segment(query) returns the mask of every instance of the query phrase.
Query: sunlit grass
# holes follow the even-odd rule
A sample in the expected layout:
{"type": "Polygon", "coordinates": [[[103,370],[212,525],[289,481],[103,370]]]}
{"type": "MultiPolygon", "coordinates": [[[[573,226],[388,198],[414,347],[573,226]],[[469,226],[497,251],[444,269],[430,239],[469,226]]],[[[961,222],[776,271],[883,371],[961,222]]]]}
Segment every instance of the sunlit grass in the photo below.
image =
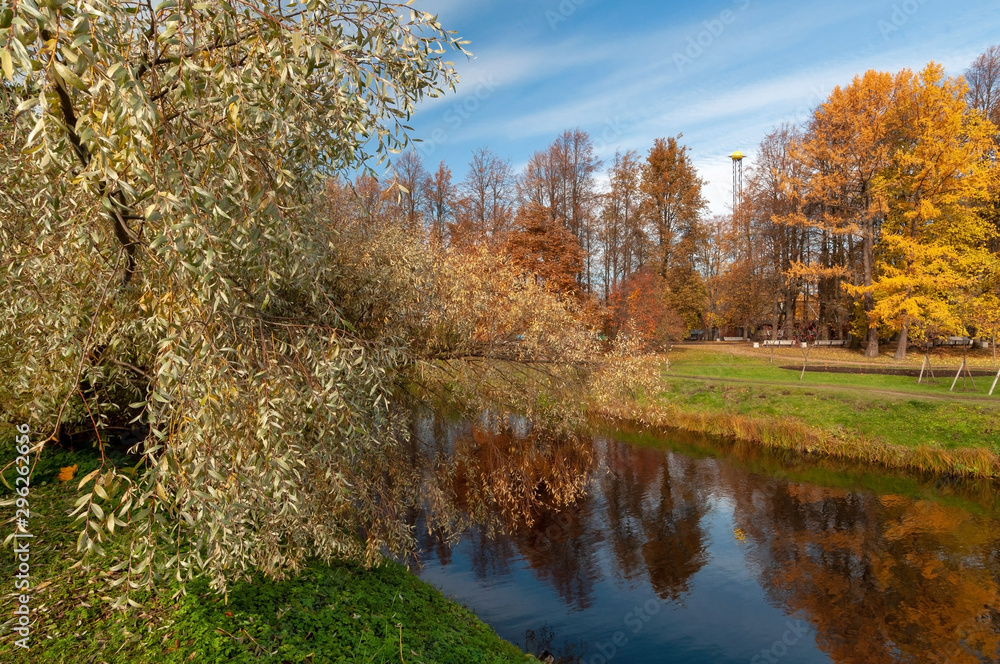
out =
{"type": "MultiPolygon", "coordinates": [[[[804,357],[801,352],[784,349],[770,361],[769,351],[728,347],[719,348],[693,346],[675,348],[670,357],[671,373],[735,381],[739,380],[786,384],[790,386],[838,386],[852,389],[879,390],[933,396],[952,399],[981,397],[989,404],[987,394],[993,378],[978,375],[974,379],[978,391],[971,391],[973,383],[960,378],[954,392],[949,391],[961,360],[961,355],[936,357],[932,358],[935,381],[918,383],[916,377],[873,374],[826,373],[817,371],[807,371],[804,378],[799,380],[804,357]]],[[[857,353],[840,349],[811,349],[808,362],[809,367],[862,365],[864,358],[857,353]],[[838,361],[830,352],[840,354],[844,361],[838,361]],[[826,356],[817,356],[817,350],[826,356]]],[[[891,363],[892,367],[920,369],[919,359],[916,364],[904,363],[891,363]]],[[[979,356],[975,368],[988,369],[985,357],[979,356]]],[[[891,365],[884,362],[872,362],[869,366],[884,368],[891,365]]],[[[998,392],[996,404],[1000,407],[1000,394],[998,392]]]]}
{"type": "Polygon", "coordinates": [[[918,384],[916,377],[807,372],[800,382],[800,372],[780,368],[794,357],[787,351],[770,362],[768,351],[747,352],[743,346],[675,346],[661,376],[659,393],[652,399],[635,399],[608,404],[601,413],[614,419],[722,436],[775,449],[788,449],[879,466],[965,477],[1000,478],[1000,395],[991,398],[984,395],[991,381],[978,377],[979,392],[950,392],[951,380],[941,377],[932,385],[918,384]]]}
{"type": "Polygon", "coordinates": [[[726,411],[746,415],[789,416],[832,433],[858,434],[907,446],[925,445],[950,449],[958,447],[984,447],[1000,452],[1000,408],[991,405],[962,402],[936,401],[875,396],[861,389],[834,390],[814,391],[808,384],[783,386],[745,385],[720,382],[697,382],[668,376],[664,377],[663,397],[670,403],[685,404],[716,412],[726,411]]]}

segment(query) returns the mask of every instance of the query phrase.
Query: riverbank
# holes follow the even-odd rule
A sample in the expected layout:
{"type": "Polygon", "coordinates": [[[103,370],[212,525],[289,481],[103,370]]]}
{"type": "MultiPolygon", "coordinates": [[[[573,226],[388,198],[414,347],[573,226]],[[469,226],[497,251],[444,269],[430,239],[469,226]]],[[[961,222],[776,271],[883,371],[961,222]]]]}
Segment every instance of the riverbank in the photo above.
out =
{"type": "MultiPolygon", "coordinates": [[[[351,564],[312,562],[297,576],[278,583],[259,578],[232,586],[227,602],[196,582],[184,598],[136,596],[141,606],[127,613],[112,613],[107,606],[114,577],[100,567],[68,569],[68,561],[75,560],[77,528],[66,515],[76,499],[77,481],[98,463],[92,453],[48,450],[35,470],[30,494],[32,545],[32,650],[24,652],[14,646],[10,621],[0,628],[0,660],[15,662],[203,662],[298,661],[488,663],[535,662],[459,606],[394,563],[370,571],[351,564]],[[75,467],[74,480],[58,481],[59,469],[75,467]]],[[[764,448],[787,450],[890,469],[929,472],[939,475],[997,479],[1000,475],[1000,399],[973,392],[948,392],[950,381],[925,386],[906,376],[807,372],[801,382],[798,372],[784,369],[795,357],[793,351],[755,352],[745,346],[676,346],[667,363],[629,358],[608,362],[616,371],[615,385],[644,387],[616,392],[611,384],[588,412],[617,422],[633,422],[648,430],[681,430],[718,436],[764,448]]],[[[510,389],[539,413],[580,408],[582,394],[552,398],[530,386],[542,380],[527,371],[510,389]]],[[[0,572],[10,583],[4,592],[6,617],[14,610],[14,557],[4,556],[0,572]]],[[[846,351],[826,350],[811,357],[812,362],[865,364],[846,351]]],[[[10,443],[2,445],[3,459],[13,457],[10,443]]],[[[0,498],[11,500],[11,490],[0,486],[0,498]]],[[[878,366],[895,366],[880,357],[878,366]]]]}
{"type": "MultiPolygon", "coordinates": [[[[662,370],[652,390],[648,385],[641,396],[601,402],[596,414],[614,420],[726,437],[769,447],[789,449],[893,469],[966,477],[1000,479],[1000,396],[987,397],[980,378],[978,392],[949,392],[951,381],[941,377],[933,384],[918,384],[913,377],[895,375],[807,372],[800,381],[800,372],[780,368],[803,356],[790,348],[776,351],[772,362],[770,350],[733,346],[692,345],[675,347],[669,358],[669,369],[662,370]]],[[[809,357],[812,365],[866,365],[862,357],[840,349],[825,349],[809,357]]],[[[870,363],[880,367],[892,364],[883,357],[870,363]]],[[[974,358],[976,364],[986,365],[986,358],[974,358]]],[[[939,358],[940,366],[953,358],[939,358]]]]}
{"type": "MultiPolygon", "coordinates": [[[[114,577],[99,564],[86,568],[70,568],[69,561],[75,560],[77,527],[67,515],[76,499],[79,478],[97,465],[92,453],[47,450],[35,470],[30,495],[30,590],[14,592],[15,562],[9,550],[0,563],[0,577],[4,584],[4,623],[0,630],[0,662],[23,662],[345,662],[375,664],[424,662],[502,664],[536,661],[502,639],[472,614],[394,562],[372,570],[346,563],[324,564],[315,560],[295,576],[279,583],[261,578],[232,585],[227,600],[209,591],[205,582],[193,582],[181,598],[136,596],[141,606],[125,613],[111,611],[107,597],[117,591],[109,586],[114,577]],[[27,591],[32,622],[29,651],[16,647],[11,629],[15,597],[27,591]],[[59,470],[75,466],[74,480],[59,481],[59,470]]],[[[13,494],[7,487],[0,487],[2,500],[10,501],[13,494]]],[[[3,459],[11,459],[11,445],[5,442],[3,459]]],[[[3,509],[11,516],[15,507],[9,504],[3,509]]],[[[13,485],[12,472],[3,475],[13,485]]]]}

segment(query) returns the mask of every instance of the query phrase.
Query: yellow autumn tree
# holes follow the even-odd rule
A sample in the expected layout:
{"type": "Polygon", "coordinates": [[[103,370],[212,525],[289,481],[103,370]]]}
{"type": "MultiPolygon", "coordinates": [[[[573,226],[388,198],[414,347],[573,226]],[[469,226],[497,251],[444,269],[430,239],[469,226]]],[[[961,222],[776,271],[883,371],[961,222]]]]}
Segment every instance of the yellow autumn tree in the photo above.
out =
{"type": "Polygon", "coordinates": [[[838,86],[815,111],[803,139],[792,146],[792,155],[806,167],[809,194],[803,204],[813,212],[797,222],[821,231],[834,238],[848,238],[857,251],[845,252],[840,265],[821,267],[802,262],[793,265],[794,275],[806,279],[835,276],[862,288],[861,302],[867,325],[866,357],[877,357],[879,339],[871,287],[875,277],[875,245],[885,218],[885,210],[877,190],[880,178],[891,163],[894,106],[900,75],[870,70],[845,87],[838,86]]]}
{"type": "MultiPolygon", "coordinates": [[[[1000,291],[994,283],[991,288],[984,288],[973,301],[972,314],[972,321],[976,328],[979,336],[990,340],[993,353],[994,365],[998,358],[996,345],[997,339],[1000,335],[1000,291]]],[[[996,266],[992,275],[996,275],[996,266]]]]}
{"type": "Polygon", "coordinates": [[[906,69],[896,76],[896,99],[891,115],[889,137],[894,147],[888,167],[874,178],[872,188],[879,206],[887,211],[880,235],[872,283],[846,287],[853,294],[874,301],[869,322],[901,334],[895,359],[905,359],[909,340],[923,340],[935,334],[964,334],[971,321],[963,302],[995,258],[985,247],[994,230],[976,211],[976,205],[986,200],[996,172],[991,160],[985,158],[991,151],[996,127],[979,113],[970,113],[966,103],[967,86],[962,79],[946,77],[942,66],[933,62],[917,75],[906,69]]]}

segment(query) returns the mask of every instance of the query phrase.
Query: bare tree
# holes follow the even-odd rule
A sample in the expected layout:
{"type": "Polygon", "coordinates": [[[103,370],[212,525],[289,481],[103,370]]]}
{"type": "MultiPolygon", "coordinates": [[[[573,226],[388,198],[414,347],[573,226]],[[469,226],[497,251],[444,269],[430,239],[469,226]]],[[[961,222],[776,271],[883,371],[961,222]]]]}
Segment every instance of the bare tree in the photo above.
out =
{"type": "Polygon", "coordinates": [[[595,183],[595,176],[602,164],[594,153],[592,140],[587,132],[577,129],[564,131],[546,150],[535,153],[530,160],[519,182],[518,192],[521,204],[536,204],[548,209],[552,220],[563,223],[577,238],[587,254],[577,281],[589,288],[593,280],[593,266],[596,260],[597,236],[594,220],[599,201],[595,183]]]}
{"type": "Polygon", "coordinates": [[[398,199],[401,215],[405,218],[407,227],[415,230],[421,226],[422,209],[425,197],[424,186],[428,176],[420,156],[416,150],[412,149],[399,155],[394,162],[392,166],[395,177],[394,183],[398,186],[398,199]]]}
{"type": "MultiPolygon", "coordinates": [[[[989,48],[975,60],[965,74],[965,78],[968,85],[967,102],[970,106],[981,111],[996,125],[1000,126],[1000,44],[989,48]]],[[[996,229],[1000,230],[1000,195],[994,195],[991,201],[980,212],[996,229]]],[[[1000,253],[1000,232],[989,241],[989,247],[995,252],[1000,253]]],[[[1000,133],[995,140],[1000,144],[1000,133]]]]}
{"type": "Polygon", "coordinates": [[[467,226],[475,236],[494,240],[499,239],[509,227],[513,217],[514,199],[516,180],[509,161],[502,159],[486,147],[475,150],[465,178],[460,185],[460,190],[463,197],[460,213],[464,218],[459,220],[458,226],[467,226]]]}
{"type": "Polygon", "coordinates": [[[445,236],[445,229],[454,217],[456,200],[456,191],[455,186],[452,182],[452,171],[442,160],[433,175],[427,175],[423,186],[428,210],[431,242],[440,246],[444,244],[445,236]]]}
{"type": "Polygon", "coordinates": [[[996,124],[1000,124],[1000,44],[989,48],[976,59],[965,73],[965,79],[969,86],[967,101],[970,106],[981,111],[992,121],[996,124]]]}
{"type": "Polygon", "coordinates": [[[648,239],[644,229],[639,211],[642,194],[640,188],[642,173],[641,157],[636,151],[629,151],[623,154],[616,153],[609,172],[609,190],[602,197],[599,238],[601,249],[601,260],[605,298],[625,279],[641,267],[646,260],[648,239]]]}

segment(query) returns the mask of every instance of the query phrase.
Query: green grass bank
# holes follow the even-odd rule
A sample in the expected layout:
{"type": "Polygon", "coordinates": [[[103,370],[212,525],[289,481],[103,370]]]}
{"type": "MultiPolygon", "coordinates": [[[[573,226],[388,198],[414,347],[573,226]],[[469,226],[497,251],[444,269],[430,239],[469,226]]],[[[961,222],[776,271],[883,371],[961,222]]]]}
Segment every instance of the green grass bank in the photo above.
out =
{"type": "MultiPolygon", "coordinates": [[[[15,563],[10,542],[5,548],[0,571],[4,602],[0,644],[0,661],[13,663],[70,662],[76,663],[226,662],[402,663],[506,664],[536,661],[502,639],[466,609],[449,600],[401,566],[390,562],[373,570],[345,563],[326,565],[315,561],[294,577],[278,583],[260,577],[231,587],[227,603],[200,581],[189,586],[187,595],[172,601],[169,596],[137,596],[142,606],[125,613],[108,610],[109,575],[96,560],[90,569],[74,568],[77,528],[67,515],[75,501],[78,478],[98,465],[92,454],[48,449],[38,462],[30,491],[30,563],[32,632],[29,651],[15,645],[10,621],[15,601],[15,563]],[[57,478],[60,468],[77,465],[75,480],[61,483],[57,478]]],[[[14,456],[11,443],[3,443],[4,464],[14,456]]],[[[4,502],[12,499],[12,491],[3,485],[0,489],[4,502]]],[[[14,505],[4,505],[5,522],[14,515],[14,505]]],[[[13,523],[5,523],[4,536],[13,532],[13,523]]],[[[12,485],[12,470],[3,475],[12,485]]]]}
{"type": "MultiPolygon", "coordinates": [[[[802,364],[803,355],[792,348],[775,351],[773,359],[769,350],[719,345],[677,345],[670,354],[669,369],[662,372],[656,394],[603,408],[601,414],[615,420],[728,437],[743,441],[898,469],[969,477],[1000,478],[1000,395],[986,396],[992,380],[976,377],[978,391],[964,391],[961,379],[955,392],[949,392],[961,355],[952,353],[935,355],[937,381],[927,385],[910,376],[806,372],[800,381],[800,372],[780,367],[802,364]]],[[[860,354],[840,349],[816,349],[810,353],[810,367],[835,366],[920,368],[921,355],[915,363],[895,363],[884,357],[867,362],[860,354]]],[[[987,366],[986,356],[974,359],[974,365],[987,366]]]]}

